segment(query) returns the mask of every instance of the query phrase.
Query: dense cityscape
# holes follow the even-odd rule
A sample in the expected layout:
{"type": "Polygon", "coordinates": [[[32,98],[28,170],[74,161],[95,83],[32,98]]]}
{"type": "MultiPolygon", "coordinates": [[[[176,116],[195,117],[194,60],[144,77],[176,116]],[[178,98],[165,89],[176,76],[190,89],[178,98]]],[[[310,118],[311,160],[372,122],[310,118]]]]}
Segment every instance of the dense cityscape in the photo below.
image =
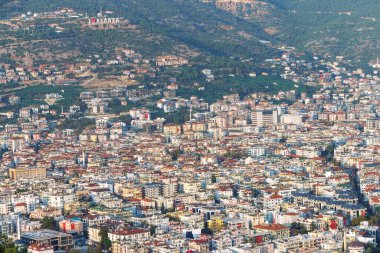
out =
{"type": "MultiPolygon", "coordinates": [[[[370,60],[365,69],[342,56],[306,54],[293,47],[261,41],[263,45],[279,53],[260,62],[259,67],[236,68],[200,66],[197,58],[182,54],[162,53],[152,56],[139,51],[132,46],[109,48],[102,53],[76,56],[76,62],[66,62],[46,60],[22,64],[0,58],[0,154],[0,252],[52,253],[56,252],[175,253],[246,253],[379,252],[380,220],[380,58],[370,60]],[[195,65],[199,70],[196,75],[191,72],[195,65]],[[190,73],[184,77],[180,71],[190,73]]],[[[25,13],[0,23],[8,28],[7,35],[28,29],[27,37],[40,27],[30,24],[38,20],[49,23],[47,27],[57,34],[68,32],[58,21],[84,29],[138,29],[138,25],[109,11],[100,11],[95,18],[69,8],[40,13],[25,13]]],[[[239,59],[240,64],[250,66],[252,59],[239,59]]]]}

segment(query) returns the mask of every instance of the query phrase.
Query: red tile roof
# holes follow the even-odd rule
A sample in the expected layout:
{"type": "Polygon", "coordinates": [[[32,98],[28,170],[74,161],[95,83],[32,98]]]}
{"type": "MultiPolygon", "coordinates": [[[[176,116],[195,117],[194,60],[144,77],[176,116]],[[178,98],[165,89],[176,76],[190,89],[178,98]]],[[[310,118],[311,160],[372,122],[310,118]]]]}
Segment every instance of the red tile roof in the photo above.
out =
{"type": "Polygon", "coordinates": [[[280,224],[269,224],[267,225],[257,225],[253,227],[256,229],[267,230],[276,231],[289,229],[288,227],[280,224]]]}

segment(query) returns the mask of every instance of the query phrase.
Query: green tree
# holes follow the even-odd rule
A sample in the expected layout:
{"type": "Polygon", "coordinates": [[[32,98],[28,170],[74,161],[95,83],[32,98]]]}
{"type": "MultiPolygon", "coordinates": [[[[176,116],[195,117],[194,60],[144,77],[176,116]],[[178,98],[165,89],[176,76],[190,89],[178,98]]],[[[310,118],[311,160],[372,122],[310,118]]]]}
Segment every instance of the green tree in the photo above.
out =
{"type": "Polygon", "coordinates": [[[16,253],[17,251],[17,249],[14,244],[12,239],[7,237],[8,236],[4,235],[0,237],[0,252],[9,253],[16,253]]]}
{"type": "Polygon", "coordinates": [[[380,248],[379,246],[375,246],[372,244],[368,244],[366,245],[365,246],[365,253],[376,253],[380,252],[380,248]]]}
{"type": "Polygon", "coordinates": [[[106,238],[102,238],[101,241],[101,245],[103,250],[109,250],[109,248],[110,248],[112,244],[109,238],[108,237],[106,238]]]}
{"type": "Polygon", "coordinates": [[[357,226],[360,225],[360,222],[369,220],[366,218],[368,217],[362,216],[358,216],[360,217],[355,218],[351,221],[351,225],[353,226],[357,226]]]}
{"type": "Polygon", "coordinates": [[[88,253],[102,253],[102,249],[101,245],[97,245],[94,247],[89,247],[88,249],[88,253]]]}
{"type": "Polygon", "coordinates": [[[118,116],[118,120],[122,121],[123,122],[128,126],[132,125],[131,124],[132,118],[130,115],[123,115],[119,117],[118,116]]]}
{"type": "Polygon", "coordinates": [[[117,98],[113,98],[109,103],[109,105],[108,103],[109,107],[114,107],[121,106],[121,101],[117,98]]]}
{"type": "Polygon", "coordinates": [[[69,253],[80,253],[82,252],[78,249],[73,248],[69,250],[69,253]]]}
{"type": "Polygon", "coordinates": [[[169,219],[169,221],[180,222],[180,218],[176,215],[172,215],[168,214],[166,215],[169,219]]]}
{"type": "Polygon", "coordinates": [[[317,224],[314,222],[312,222],[311,227],[311,231],[313,231],[317,229],[317,224]]]}
{"type": "Polygon", "coordinates": [[[212,174],[211,179],[211,183],[213,183],[213,184],[217,182],[217,179],[215,174],[212,174]]]}
{"type": "Polygon", "coordinates": [[[329,144],[326,148],[322,153],[322,155],[326,157],[328,161],[332,161],[334,155],[335,145],[333,144],[329,144]]]}
{"type": "Polygon", "coordinates": [[[15,191],[16,194],[19,193],[27,192],[29,190],[27,189],[23,189],[20,188],[16,189],[16,193],[15,191]]]}
{"type": "Polygon", "coordinates": [[[4,253],[17,253],[17,248],[15,247],[11,247],[13,248],[5,248],[5,249],[4,253]]]}
{"type": "Polygon", "coordinates": [[[92,126],[95,127],[95,120],[93,119],[82,118],[82,119],[75,120],[73,119],[65,119],[61,124],[56,127],[61,130],[64,129],[75,129],[78,134],[83,132],[83,130],[87,128],[92,126]]]}
{"type": "Polygon", "coordinates": [[[235,151],[231,151],[226,153],[224,156],[228,158],[235,159],[240,159],[244,157],[245,156],[244,152],[236,150],[235,151]]]}
{"type": "Polygon", "coordinates": [[[88,108],[87,104],[85,102],[81,101],[80,104],[80,111],[84,113],[88,108]]]}
{"type": "Polygon", "coordinates": [[[45,229],[55,229],[55,222],[53,217],[46,217],[46,216],[41,220],[42,226],[42,228],[45,229]]]}
{"type": "Polygon", "coordinates": [[[27,253],[28,251],[29,250],[25,247],[20,247],[18,248],[17,249],[17,253],[27,253]]]}
{"type": "Polygon", "coordinates": [[[378,225],[379,221],[379,216],[377,215],[373,215],[375,216],[370,217],[369,221],[370,225],[378,225]]]}
{"type": "Polygon", "coordinates": [[[307,234],[308,232],[306,228],[303,224],[297,222],[293,222],[291,225],[291,232],[292,236],[294,236],[300,234],[307,234]]]}
{"type": "Polygon", "coordinates": [[[208,221],[205,221],[204,223],[204,227],[201,231],[201,233],[208,234],[212,235],[213,233],[213,232],[209,227],[208,221]]]}
{"type": "Polygon", "coordinates": [[[156,234],[156,232],[157,226],[153,225],[152,224],[149,228],[150,232],[151,237],[152,236],[156,234]]]}
{"type": "Polygon", "coordinates": [[[102,247],[103,250],[108,250],[111,246],[111,242],[108,236],[108,232],[109,232],[108,228],[105,226],[103,226],[100,228],[99,235],[101,237],[101,241],[100,243],[102,247]]]}
{"type": "Polygon", "coordinates": [[[67,75],[66,73],[66,78],[71,79],[75,79],[76,77],[75,73],[68,73],[67,75]]]}
{"type": "Polygon", "coordinates": [[[167,211],[163,203],[162,202],[160,209],[162,214],[166,214],[167,212],[167,211]]]}
{"type": "Polygon", "coordinates": [[[172,151],[171,150],[170,154],[173,161],[176,161],[181,153],[181,150],[180,149],[176,149],[172,151]]]}

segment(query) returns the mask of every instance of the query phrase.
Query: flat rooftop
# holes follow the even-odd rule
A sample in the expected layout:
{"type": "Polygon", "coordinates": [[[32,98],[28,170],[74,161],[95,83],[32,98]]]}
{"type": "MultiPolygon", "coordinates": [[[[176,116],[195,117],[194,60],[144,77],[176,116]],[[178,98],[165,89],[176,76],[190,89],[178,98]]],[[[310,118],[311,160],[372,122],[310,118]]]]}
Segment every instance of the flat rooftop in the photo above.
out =
{"type": "Polygon", "coordinates": [[[62,237],[71,237],[71,235],[69,234],[53,230],[47,229],[41,229],[41,230],[26,232],[21,234],[21,237],[27,238],[31,240],[48,240],[53,238],[62,237]]]}

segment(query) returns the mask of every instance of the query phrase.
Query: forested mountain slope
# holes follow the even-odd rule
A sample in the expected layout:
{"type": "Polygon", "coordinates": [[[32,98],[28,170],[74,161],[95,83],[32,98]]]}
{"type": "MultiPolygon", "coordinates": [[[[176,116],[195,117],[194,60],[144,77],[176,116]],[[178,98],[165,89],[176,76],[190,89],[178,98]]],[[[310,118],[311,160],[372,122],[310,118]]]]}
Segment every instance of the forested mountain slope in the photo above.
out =
{"type": "MultiPolygon", "coordinates": [[[[0,13],[3,17],[27,11],[41,12],[62,7],[69,7],[87,13],[90,17],[101,9],[113,10],[117,15],[126,18],[139,26],[147,37],[161,39],[156,48],[163,47],[156,53],[161,53],[174,46],[182,45],[207,55],[226,57],[252,58],[257,62],[276,55],[277,51],[272,47],[265,46],[259,41],[266,40],[271,41],[273,45],[284,44],[296,47],[300,50],[334,56],[341,55],[358,62],[366,63],[371,60],[375,59],[380,49],[380,5],[378,0],[202,0],[50,0],[0,0],[1,9],[0,13]]],[[[144,36],[137,36],[134,40],[127,34],[112,37],[116,42],[120,37],[128,43],[137,45],[144,51],[144,36]]],[[[87,42],[89,37],[96,44],[97,36],[79,36],[85,34],[80,34],[76,37],[77,47],[87,42]]],[[[147,43],[146,51],[153,51],[151,46],[155,43],[147,43]]],[[[71,41],[67,40],[68,47],[75,47],[71,41]]]]}
{"type": "Polygon", "coordinates": [[[276,52],[262,45],[259,40],[272,38],[268,34],[264,32],[259,24],[255,24],[230,14],[211,5],[202,3],[197,0],[98,0],[83,0],[79,1],[71,0],[32,0],[18,2],[13,8],[9,8],[10,11],[34,11],[39,12],[46,11],[60,7],[70,7],[83,12],[93,15],[101,9],[112,10],[117,16],[121,16],[126,18],[147,32],[147,36],[151,35],[160,36],[164,39],[185,45],[196,50],[202,51],[207,54],[223,56],[230,56],[249,57],[254,56],[258,60],[272,55],[276,52]]]}
{"type": "Polygon", "coordinates": [[[375,58],[380,50],[380,2],[376,0],[262,0],[258,1],[254,0],[212,0],[216,6],[255,23],[259,23],[265,31],[269,33],[279,40],[303,50],[308,50],[314,52],[335,55],[342,55],[357,61],[362,61],[366,62],[375,58]],[[257,10],[251,10],[256,6],[257,10]]]}

